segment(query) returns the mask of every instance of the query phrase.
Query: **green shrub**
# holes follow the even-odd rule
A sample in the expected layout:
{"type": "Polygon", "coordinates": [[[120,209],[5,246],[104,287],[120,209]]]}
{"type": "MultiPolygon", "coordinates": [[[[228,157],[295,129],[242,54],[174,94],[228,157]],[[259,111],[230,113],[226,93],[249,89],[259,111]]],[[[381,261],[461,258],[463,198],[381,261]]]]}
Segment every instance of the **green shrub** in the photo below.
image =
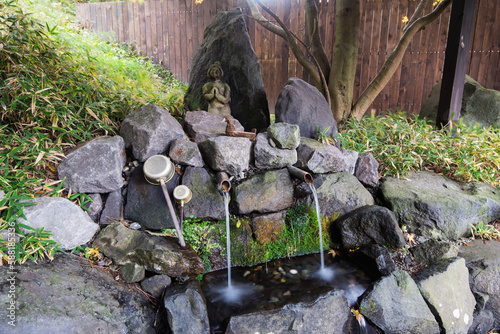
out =
{"type": "MultiPolygon", "coordinates": [[[[24,235],[15,219],[22,215],[21,198],[32,199],[36,196],[65,196],[81,205],[89,199],[82,194],[65,194],[62,181],[57,180],[56,167],[66,151],[77,144],[102,135],[113,135],[117,133],[120,122],[129,112],[147,103],[155,103],[178,115],[183,113],[182,100],[186,86],[177,80],[167,71],[143,58],[137,57],[128,47],[101,40],[97,36],[82,29],[75,23],[74,10],[69,1],[42,0],[34,1],[25,0],[15,1],[0,0],[0,188],[7,194],[0,207],[0,230],[4,230],[13,225],[20,240],[15,246],[17,262],[52,256],[57,247],[46,231],[35,231],[24,235]],[[30,245],[35,245],[30,252],[30,245]]],[[[0,237],[0,258],[7,262],[7,241],[0,237]]]]}
{"type": "Polygon", "coordinates": [[[380,163],[380,172],[384,175],[405,176],[411,171],[422,170],[431,170],[459,180],[469,182],[473,181],[486,183],[500,187],[500,150],[500,129],[491,127],[487,128],[471,127],[460,124],[453,132],[437,130],[423,119],[418,118],[410,119],[402,113],[395,113],[377,117],[364,117],[360,122],[353,119],[346,121],[346,130],[340,134],[341,142],[344,148],[354,150],[361,153],[370,152],[380,163]]]}

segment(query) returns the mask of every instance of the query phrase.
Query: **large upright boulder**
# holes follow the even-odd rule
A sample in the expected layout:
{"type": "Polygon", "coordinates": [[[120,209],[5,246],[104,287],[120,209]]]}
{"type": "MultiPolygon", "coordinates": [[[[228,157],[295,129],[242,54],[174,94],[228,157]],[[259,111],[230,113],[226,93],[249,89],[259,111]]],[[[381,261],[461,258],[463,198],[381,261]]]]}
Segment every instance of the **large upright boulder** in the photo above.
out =
{"type": "MultiPolygon", "coordinates": [[[[500,91],[484,88],[472,78],[466,75],[462,100],[462,105],[460,113],[460,118],[466,125],[475,125],[476,123],[482,126],[500,125],[500,91]]],[[[426,117],[435,122],[438,108],[441,85],[441,81],[433,87],[429,96],[422,105],[420,112],[420,117],[426,117]]]]}
{"type": "Polygon", "coordinates": [[[318,136],[318,127],[321,132],[328,130],[324,133],[334,139],[337,133],[337,125],[330,108],[325,98],[315,87],[300,79],[294,77],[289,79],[286,85],[280,93],[275,108],[276,122],[284,122],[300,126],[300,136],[316,139],[318,136]]]}
{"type": "Polygon", "coordinates": [[[204,38],[193,58],[188,90],[185,96],[185,103],[188,110],[207,110],[208,104],[204,98],[202,92],[203,85],[208,82],[207,73],[209,67],[216,61],[220,61],[224,74],[221,80],[229,85],[231,92],[231,99],[230,103],[231,115],[240,121],[247,132],[254,128],[260,131],[265,129],[270,123],[270,119],[266,95],[257,56],[251,44],[241,9],[236,8],[226,12],[219,12],[204,31],[204,38]]]}

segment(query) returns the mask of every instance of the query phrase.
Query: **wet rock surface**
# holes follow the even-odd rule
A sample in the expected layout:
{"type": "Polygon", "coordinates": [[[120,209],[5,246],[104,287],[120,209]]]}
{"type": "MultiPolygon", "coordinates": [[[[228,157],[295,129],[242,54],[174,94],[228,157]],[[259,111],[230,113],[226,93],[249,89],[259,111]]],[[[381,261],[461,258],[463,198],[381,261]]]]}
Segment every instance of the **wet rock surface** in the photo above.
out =
{"type": "Polygon", "coordinates": [[[58,176],[60,180],[65,179],[64,184],[64,188],[71,188],[73,193],[106,193],[117,190],[123,186],[124,182],[122,178],[122,170],[125,165],[126,159],[124,141],[119,135],[112,137],[101,137],[89,142],[69,153],[63,161],[58,165],[58,176]]]}
{"type": "Polygon", "coordinates": [[[150,104],[143,106],[129,114],[122,123],[120,130],[120,134],[124,139],[126,148],[131,146],[134,157],[142,162],[146,161],[151,156],[165,152],[169,149],[171,142],[177,138],[187,138],[179,122],[166,110],[156,105],[150,104]]]}
{"type": "Polygon", "coordinates": [[[201,168],[187,167],[182,178],[182,184],[187,186],[192,191],[192,199],[184,205],[184,216],[187,217],[192,217],[191,216],[202,219],[207,219],[222,220],[225,216],[224,204],[222,195],[219,193],[215,178],[210,175],[205,168],[201,168]]]}
{"type": "Polygon", "coordinates": [[[284,228],[286,215],[286,211],[273,213],[257,215],[253,215],[251,221],[252,230],[255,237],[256,241],[262,244],[277,240],[284,228]]]}
{"type": "Polygon", "coordinates": [[[100,251],[119,265],[126,265],[130,263],[136,264],[142,266],[148,271],[159,274],[165,274],[171,277],[177,277],[186,275],[191,276],[195,276],[202,273],[204,269],[200,259],[196,254],[191,247],[187,246],[183,248],[179,246],[178,242],[172,238],[150,235],[144,232],[132,230],[119,223],[114,223],[102,230],[93,242],[93,247],[98,247],[100,251]]]}
{"type": "Polygon", "coordinates": [[[447,241],[440,241],[432,239],[427,241],[410,248],[410,250],[414,257],[417,263],[422,263],[425,265],[430,265],[441,260],[448,258],[457,257],[459,249],[455,244],[447,241]]]}
{"type": "Polygon", "coordinates": [[[492,314],[494,321],[494,326],[500,329],[500,257],[497,255],[500,254],[500,241],[495,241],[474,240],[468,245],[461,246],[458,255],[465,259],[467,268],[469,269],[469,278],[471,290],[477,297],[478,302],[476,306],[477,313],[482,315],[486,324],[474,321],[473,330],[482,327],[492,329],[488,325],[489,320],[488,314],[492,314]]]}
{"type": "MultiPolygon", "coordinates": [[[[68,254],[56,254],[53,262],[36,264],[29,261],[16,269],[16,300],[18,309],[16,311],[16,326],[12,329],[5,320],[0,322],[0,333],[41,333],[45,334],[60,333],[96,333],[100,332],[127,333],[141,333],[154,334],[159,327],[154,328],[155,318],[155,312],[153,307],[145,296],[122,281],[116,281],[114,276],[108,271],[92,265],[87,259],[68,254]]],[[[0,270],[0,303],[6,306],[9,302],[9,282],[7,278],[11,275],[7,266],[2,266],[0,270]]],[[[6,307],[1,307],[0,315],[4,320],[8,319],[6,307]]]]}
{"type": "Polygon", "coordinates": [[[280,169],[282,170],[270,171],[256,175],[249,179],[239,184],[232,189],[232,196],[233,198],[231,202],[237,212],[241,214],[246,214],[254,212],[263,213],[267,213],[279,211],[289,208],[293,205],[293,184],[287,169],[280,169]]]}
{"type": "Polygon", "coordinates": [[[167,318],[170,329],[175,334],[190,334],[194,333],[209,334],[210,330],[205,298],[198,281],[193,280],[188,283],[183,285],[170,286],[165,292],[164,301],[164,305],[167,312],[167,318]]]}
{"type": "Polygon", "coordinates": [[[341,216],[353,210],[366,205],[375,205],[374,200],[372,196],[353,175],[343,172],[331,173],[322,175],[323,182],[319,188],[317,188],[318,199],[322,215],[330,217],[338,213],[341,216]]]}
{"type": "Polygon", "coordinates": [[[394,212],[400,223],[406,225],[409,231],[423,236],[441,239],[456,239],[469,234],[471,224],[476,224],[480,222],[489,222],[500,217],[500,190],[488,185],[476,183],[461,183],[440,175],[429,172],[413,172],[405,180],[392,177],[385,178],[381,185],[381,191],[388,208],[394,212]]]}
{"type": "Polygon", "coordinates": [[[312,301],[288,304],[284,307],[277,309],[258,311],[252,313],[231,317],[228,327],[225,333],[230,334],[253,334],[256,332],[270,332],[285,333],[290,331],[294,333],[345,333],[345,328],[351,316],[348,308],[347,301],[343,296],[341,292],[328,292],[312,301]],[[323,316],[326,312],[327,317],[323,316]]]}
{"type": "MultiPolygon", "coordinates": [[[[143,166],[140,165],[132,172],[127,189],[127,201],[124,210],[124,218],[131,221],[139,223],[143,228],[150,229],[159,230],[163,228],[174,228],[174,224],[165,198],[160,185],[154,185],[147,182],[144,176],[143,170],[143,166]]],[[[171,201],[174,201],[173,191],[178,182],[179,175],[175,172],[173,178],[166,184],[171,201]]]]}
{"type": "Polygon", "coordinates": [[[467,333],[468,330],[472,323],[473,313],[476,302],[472,293],[469,287],[469,274],[463,258],[452,258],[440,261],[418,272],[415,280],[424,298],[439,322],[445,333],[467,333]]]}
{"type": "Polygon", "coordinates": [[[396,270],[388,276],[382,278],[374,284],[373,288],[362,296],[360,307],[360,311],[363,315],[386,333],[407,333],[436,334],[440,333],[440,328],[434,316],[431,312],[421,294],[416,284],[407,272],[396,270]]]}
{"type": "MultiPolygon", "coordinates": [[[[27,225],[36,229],[42,228],[46,231],[51,231],[52,237],[60,246],[64,250],[70,250],[78,246],[86,243],[90,241],[98,230],[99,226],[78,206],[67,199],[56,197],[40,197],[32,201],[36,205],[25,206],[23,210],[26,219],[18,217],[17,222],[27,225]]],[[[25,233],[32,232],[26,230],[25,233]]]]}
{"type": "Polygon", "coordinates": [[[331,226],[331,234],[332,240],[337,240],[341,243],[343,247],[349,249],[358,247],[373,243],[383,245],[388,245],[399,249],[405,245],[405,239],[396,219],[395,215],[391,211],[384,207],[376,206],[363,206],[348,213],[338,218],[331,226]]]}

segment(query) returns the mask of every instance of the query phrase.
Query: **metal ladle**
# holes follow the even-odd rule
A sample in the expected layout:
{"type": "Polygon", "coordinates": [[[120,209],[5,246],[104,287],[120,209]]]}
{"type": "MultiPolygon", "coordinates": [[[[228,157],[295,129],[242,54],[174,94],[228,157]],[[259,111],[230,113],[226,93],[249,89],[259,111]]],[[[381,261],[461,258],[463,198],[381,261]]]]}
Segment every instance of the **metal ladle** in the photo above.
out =
{"type": "Polygon", "coordinates": [[[192,197],[192,193],[190,189],[187,186],[183,185],[178,185],[174,190],[173,195],[175,200],[179,205],[180,203],[180,225],[182,230],[183,222],[183,215],[184,204],[188,203],[191,199],[192,197]]]}
{"type": "Polygon", "coordinates": [[[166,184],[173,176],[175,172],[173,165],[169,158],[165,156],[161,155],[154,155],[146,160],[143,169],[146,180],[150,183],[156,185],[161,185],[162,190],[165,198],[176,230],[179,238],[179,243],[181,247],[185,247],[185,243],[180,226],[177,219],[166,185],[166,184]]]}

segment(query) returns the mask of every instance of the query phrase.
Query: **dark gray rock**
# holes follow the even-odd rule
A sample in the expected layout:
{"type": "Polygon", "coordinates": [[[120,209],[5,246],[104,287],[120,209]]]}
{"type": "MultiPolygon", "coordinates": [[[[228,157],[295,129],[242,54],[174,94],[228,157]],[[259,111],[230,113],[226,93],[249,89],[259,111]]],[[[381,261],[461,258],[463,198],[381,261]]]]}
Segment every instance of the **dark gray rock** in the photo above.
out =
{"type": "Polygon", "coordinates": [[[372,289],[363,295],[360,306],[360,312],[384,332],[393,334],[398,333],[427,334],[436,334],[440,333],[440,328],[434,317],[422,296],[416,284],[406,271],[397,270],[387,276],[385,276],[375,283],[372,289]]]}
{"type": "Polygon", "coordinates": [[[293,184],[287,169],[280,169],[282,170],[270,171],[256,175],[232,188],[232,198],[231,203],[239,214],[246,214],[254,212],[265,213],[275,212],[287,209],[294,204],[293,193],[293,184]]]}
{"type": "Polygon", "coordinates": [[[500,328],[500,257],[497,255],[500,254],[500,242],[494,241],[473,240],[468,246],[462,246],[459,251],[459,256],[464,258],[470,274],[469,277],[470,286],[473,293],[480,294],[488,296],[487,300],[484,306],[484,310],[492,313],[495,320],[494,324],[496,328],[500,328]]]}
{"type": "Polygon", "coordinates": [[[408,231],[424,236],[439,239],[456,239],[466,235],[470,235],[470,226],[479,222],[489,222],[500,217],[500,190],[489,185],[477,183],[461,183],[431,172],[413,172],[405,180],[392,177],[385,178],[381,185],[381,191],[386,204],[396,215],[400,224],[407,225],[408,231]]]}
{"type": "Polygon", "coordinates": [[[154,104],[149,104],[141,107],[128,115],[122,123],[120,130],[120,134],[124,139],[126,147],[132,147],[132,151],[135,158],[143,162],[153,155],[160,154],[167,151],[172,141],[178,138],[187,138],[179,122],[166,110],[154,104]]]}
{"type": "Polygon", "coordinates": [[[251,221],[251,225],[253,233],[258,243],[264,244],[273,241],[278,240],[279,237],[284,228],[287,211],[283,211],[279,212],[267,214],[256,215],[252,216],[251,221]]]}
{"type": "Polygon", "coordinates": [[[155,275],[151,277],[143,280],[140,284],[142,289],[147,292],[151,294],[153,297],[158,298],[162,295],[163,291],[171,284],[171,278],[167,275],[155,275]]]}
{"type": "MultiPolygon", "coordinates": [[[[483,127],[487,126],[500,124],[500,92],[495,90],[487,89],[483,88],[472,78],[467,75],[464,85],[464,90],[462,98],[462,106],[460,114],[460,118],[466,125],[475,125],[476,123],[483,127]]],[[[441,88],[441,81],[433,87],[429,96],[422,106],[420,113],[420,117],[427,117],[434,124],[435,124],[439,101],[439,97],[441,88]]]]}
{"type": "Polygon", "coordinates": [[[204,168],[187,167],[185,171],[182,180],[182,184],[188,187],[192,193],[192,197],[190,201],[184,205],[184,217],[189,217],[191,216],[202,219],[217,220],[222,220],[225,216],[225,212],[223,198],[218,191],[216,181],[204,168]]]}
{"type": "Polygon", "coordinates": [[[179,246],[178,241],[172,238],[151,235],[144,232],[129,229],[120,223],[113,223],[101,231],[93,242],[93,247],[98,247],[101,252],[119,265],[125,265],[129,263],[133,263],[145,267],[146,270],[159,274],[165,274],[172,277],[178,277],[187,275],[191,276],[195,276],[203,273],[204,269],[201,261],[192,248],[188,245],[183,248],[179,246]]]}
{"type": "Polygon", "coordinates": [[[94,222],[98,222],[100,214],[103,208],[103,204],[101,194],[97,193],[92,193],[94,194],[88,194],[89,198],[93,201],[88,203],[84,206],[89,210],[87,211],[86,211],[89,216],[94,222]]]}
{"type": "Polygon", "coordinates": [[[144,266],[136,264],[137,263],[127,263],[120,268],[120,275],[126,283],[133,283],[140,282],[145,276],[145,270],[144,266]]]}
{"type": "Polygon", "coordinates": [[[222,137],[211,138],[199,143],[199,147],[205,162],[214,170],[217,171],[226,172],[232,175],[237,176],[249,167],[251,155],[252,142],[246,138],[238,137],[220,136],[222,137]]]}
{"type": "Polygon", "coordinates": [[[17,304],[15,328],[8,325],[8,313],[7,306],[11,300],[9,296],[10,283],[8,279],[11,275],[7,266],[0,267],[0,304],[4,306],[0,308],[0,333],[32,333],[51,334],[76,333],[80,334],[91,333],[156,333],[154,328],[155,318],[155,311],[146,297],[137,290],[122,282],[116,280],[110,272],[90,265],[88,260],[70,254],[58,253],[52,262],[35,264],[31,260],[16,268],[15,284],[16,288],[15,300],[17,304]]]}
{"type": "Polygon", "coordinates": [[[317,173],[324,173],[346,171],[347,167],[344,156],[340,150],[335,146],[321,143],[318,141],[313,139],[302,137],[300,144],[297,149],[297,162],[295,166],[310,172],[317,173]]]}
{"type": "Polygon", "coordinates": [[[321,214],[325,216],[331,217],[335,214],[339,214],[341,216],[360,207],[367,205],[375,205],[374,200],[372,196],[353,175],[343,172],[336,173],[324,174],[322,177],[323,182],[317,190],[318,199],[320,207],[321,214]]]}
{"type": "Polygon", "coordinates": [[[468,332],[470,334],[481,334],[488,333],[494,326],[495,319],[492,312],[487,310],[482,310],[474,314],[473,322],[468,332]]]}
{"type": "Polygon", "coordinates": [[[374,276],[386,276],[390,274],[396,270],[396,266],[388,250],[384,247],[379,245],[374,244],[370,244],[362,247],[357,251],[350,254],[350,258],[354,260],[365,271],[372,274],[374,276]]]}
{"type": "Polygon", "coordinates": [[[167,319],[171,330],[173,334],[194,334],[192,333],[206,334],[210,334],[210,329],[205,299],[198,280],[192,280],[186,284],[173,286],[168,287],[165,292],[164,301],[164,305],[167,312],[167,319]]]}
{"type": "Polygon", "coordinates": [[[100,223],[103,224],[109,224],[115,221],[120,221],[122,216],[123,210],[124,201],[121,190],[116,190],[118,191],[111,192],[108,196],[105,203],[104,208],[101,214],[100,223]]]}
{"type": "Polygon", "coordinates": [[[430,265],[443,259],[452,258],[458,256],[458,247],[452,243],[447,241],[439,241],[432,239],[427,241],[410,248],[411,253],[414,257],[416,263],[421,263],[425,265],[430,265]]]}
{"type": "Polygon", "coordinates": [[[468,330],[472,323],[474,307],[476,302],[472,293],[469,287],[469,274],[463,258],[450,258],[438,262],[419,271],[416,276],[415,281],[422,295],[441,325],[445,333],[467,333],[468,330]]]}
{"type": "MultiPolygon", "coordinates": [[[[132,173],[127,190],[127,201],[124,210],[124,218],[139,223],[143,228],[157,230],[165,228],[174,228],[173,221],[165,198],[160,185],[152,185],[145,180],[143,170],[143,166],[139,165],[132,173]]],[[[179,175],[175,172],[173,178],[166,184],[172,204],[174,202],[173,191],[178,182],[179,175]]]]}
{"type": "Polygon", "coordinates": [[[358,208],[340,217],[331,224],[331,236],[333,240],[337,240],[341,242],[343,247],[350,249],[373,243],[400,248],[405,245],[405,240],[402,232],[398,225],[395,215],[386,207],[374,206],[366,206],[358,208]]]}
{"type": "MultiPolygon", "coordinates": [[[[64,250],[70,250],[91,240],[100,227],[78,206],[65,198],[53,197],[41,197],[31,201],[37,205],[25,206],[23,211],[26,218],[18,218],[17,222],[27,225],[36,229],[43,227],[45,231],[51,231],[52,237],[60,246],[64,250]]],[[[27,230],[24,232],[31,232],[27,230]]]]}
{"type": "Polygon", "coordinates": [[[378,170],[379,164],[377,160],[373,156],[371,153],[363,153],[365,154],[360,154],[356,162],[356,166],[354,175],[364,184],[369,186],[374,187],[378,184],[379,175],[378,170]]]}
{"type": "Polygon", "coordinates": [[[297,162],[297,151],[295,150],[275,148],[270,145],[268,135],[267,133],[261,133],[257,135],[254,149],[255,167],[262,169],[279,169],[284,167],[291,166],[297,162]]]}
{"type": "Polygon", "coordinates": [[[313,86],[298,78],[292,77],[288,81],[278,97],[275,108],[276,122],[283,122],[291,124],[295,124],[300,126],[300,136],[314,139],[318,138],[318,127],[322,132],[328,128],[325,134],[335,139],[337,135],[337,125],[332,112],[324,96],[313,86]]]}
{"type": "Polygon", "coordinates": [[[356,151],[349,150],[345,149],[341,149],[342,154],[343,154],[346,165],[345,172],[349,173],[354,175],[356,168],[357,160],[358,162],[359,153],[356,151]]]}
{"type": "Polygon", "coordinates": [[[298,125],[294,124],[282,123],[281,122],[272,124],[268,127],[267,131],[271,140],[273,140],[277,147],[283,149],[295,150],[299,146],[300,142],[300,129],[298,125]]]}
{"type": "MultiPolygon", "coordinates": [[[[197,143],[210,138],[225,135],[227,123],[224,120],[225,115],[221,115],[211,114],[203,110],[196,111],[187,111],[184,120],[184,126],[188,135],[189,135],[190,139],[197,143]]],[[[243,127],[238,120],[232,117],[235,127],[237,131],[244,131],[243,127]]]]}
{"type": "Polygon", "coordinates": [[[191,141],[187,140],[183,138],[178,138],[172,142],[170,147],[169,156],[173,161],[182,165],[197,167],[203,167],[204,163],[200,152],[197,144],[191,141]]]}
{"type": "Polygon", "coordinates": [[[184,99],[188,110],[207,110],[208,105],[202,94],[202,86],[208,82],[207,73],[209,66],[219,60],[225,75],[220,79],[229,85],[231,90],[231,99],[230,103],[231,115],[240,121],[247,132],[254,128],[260,131],[266,129],[270,123],[270,119],[267,100],[257,56],[253,50],[241,9],[236,8],[229,11],[217,13],[213,20],[206,28],[204,32],[204,38],[193,57],[188,89],[184,99]]]}
{"type": "Polygon", "coordinates": [[[122,170],[126,162],[125,148],[123,139],[118,135],[113,137],[102,137],[89,142],[69,153],[63,161],[58,165],[58,176],[60,180],[66,178],[64,185],[65,188],[71,188],[73,193],[107,193],[121,188],[124,183],[122,176],[122,170]]]}
{"type": "Polygon", "coordinates": [[[295,333],[299,334],[322,333],[343,334],[351,317],[347,301],[343,296],[341,291],[331,291],[309,301],[288,304],[280,308],[259,311],[231,317],[225,334],[244,334],[267,333],[295,333]]]}

